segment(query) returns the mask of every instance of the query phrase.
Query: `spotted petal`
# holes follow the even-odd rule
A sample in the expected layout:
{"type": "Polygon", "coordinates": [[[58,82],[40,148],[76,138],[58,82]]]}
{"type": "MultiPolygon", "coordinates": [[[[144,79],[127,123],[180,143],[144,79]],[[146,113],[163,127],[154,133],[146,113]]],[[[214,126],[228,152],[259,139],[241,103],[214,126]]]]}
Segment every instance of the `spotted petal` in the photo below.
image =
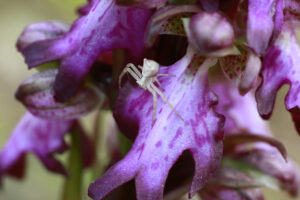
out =
{"type": "MultiPolygon", "coordinates": [[[[24,157],[25,153],[32,152],[42,161],[46,168],[47,168],[51,171],[63,174],[67,174],[66,170],[60,162],[54,158],[54,154],[63,152],[67,147],[63,139],[64,136],[71,127],[73,122],[69,121],[55,121],[45,120],[35,117],[28,112],[22,119],[14,130],[11,137],[6,144],[2,149],[0,155],[0,176],[10,172],[11,169],[14,168],[19,167],[19,171],[15,173],[21,173],[24,169],[24,157]]],[[[15,175],[14,173],[11,175],[15,175]]]]}
{"type": "Polygon", "coordinates": [[[258,103],[258,109],[261,116],[268,119],[271,115],[273,109],[276,96],[278,89],[284,84],[289,84],[290,88],[285,100],[286,108],[290,111],[295,123],[298,132],[300,132],[299,97],[300,99],[299,92],[300,87],[299,80],[300,72],[299,68],[300,62],[300,49],[299,44],[297,40],[296,35],[293,29],[292,24],[286,24],[273,46],[272,45],[265,55],[263,62],[263,70],[262,72],[263,82],[258,90],[256,94],[256,98],[258,103]]]}
{"type": "Polygon", "coordinates": [[[56,99],[60,101],[65,101],[77,91],[79,84],[83,81],[84,77],[88,72],[93,63],[102,52],[116,48],[124,48],[128,50],[131,57],[136,58],[142,55],[143,45],[144,30],[148,19],[151,13],[150,10],[119,6],[115,4],[114,0],[97,0],[88,2],[92,5],[87,14],[81,17],[73,23],[69,32],[62,37],[36,42],[21,51],[24,54],[26,63],[31,67],[39,65],[43,63],[58,59],[61,61],[59,74],[56,79],[55,85],[56,99]]]}
{"type": "Polygon", "coordinates": [[[185,150],[189,150],[192,154],[195,162],[195,171],[189,195],[193,196],[203,185],[219,165],[222,153],[222,139],[223,135],[220,131],[223,122],[223,118],[216,114],[211,107],[216,101],[215,96],[209,91],[207,75],[208,68],[216,63],[216,59],[210,59],[204,60],[194,55],[193,51],[188,51],[187,55],[173,65],[168,67],[161,67],[160,73],[174,74],[177,77],[167,77],[161,78],[162,86],[165,88],[164,93],[167,98],[184,119],[183,121],[161,98],[158,98],[157,108],[158,112],[153,127],[152,124],[152,110],[153,102],[151,94],[149,92],[127,83],[121,90],[116,102],[114,115],[122,131],[129,136],[134,137],[138,131],[138,134],[130,151],[125,158],[112,167],[101,177],[89,186],[89,196],[96,200],[102,199],[111,191],[122,184],[134,178],[136,184],[137,200],[161,200],[163,196],[164,187],[169,171],[179,157],[185,150]]]}

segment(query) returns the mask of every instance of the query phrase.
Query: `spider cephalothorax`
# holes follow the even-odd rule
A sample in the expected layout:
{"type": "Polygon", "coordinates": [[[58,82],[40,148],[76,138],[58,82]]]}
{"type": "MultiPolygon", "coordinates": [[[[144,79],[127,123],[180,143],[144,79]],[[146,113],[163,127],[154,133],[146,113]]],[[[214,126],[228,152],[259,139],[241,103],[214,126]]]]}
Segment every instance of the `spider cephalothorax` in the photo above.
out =
{"type": "Polygon", "coordinates": [[[143,66],[138,65],[138,68],[133,64],[131,63],[127,64],[126,66],[119,77],[119,87],[121,87],[121,81],[123,76],[128,72],[136,81],[139,86],[144,89],[149,91],[153,96],[153,107],[152,124],[153,124],[155,117],[156,113],[157,97],[157,93],[167,105],[171,107],[174,112],[183,120],[183,117],[177,112],[173,106],[166,98],[162,92],[154,83],[155,82],[163,89],[158,79],[159,76],[173,76],[175,75],[165,74],[158,74],[159,69],[159,65],[157,62],[145,58],[143,64],[143,66]],[[141,73],[137,68],[141,69],[142,71],[141,73]]]}

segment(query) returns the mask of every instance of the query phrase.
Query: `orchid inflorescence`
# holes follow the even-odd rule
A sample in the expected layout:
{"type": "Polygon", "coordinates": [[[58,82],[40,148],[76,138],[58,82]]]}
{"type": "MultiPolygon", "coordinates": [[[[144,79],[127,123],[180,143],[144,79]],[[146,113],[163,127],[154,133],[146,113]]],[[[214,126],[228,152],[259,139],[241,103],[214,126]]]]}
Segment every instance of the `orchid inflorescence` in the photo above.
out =
{"type": "MultiPolygon", "coordinates": [[[[296,0],[167,0],[89,0],[86,5],[78,9],[79,18],[70,26],[58,21],[40,22],[27,26],[17,41],[17,48],[22,53],[29,68],[39,68],[38,72],[25,80],[17,89],[16,98],[24,104],[28,111],[16,127],[0,154],[0,178],[9,175],[20,178],[24,175],[26,153],[33,152],[50,171],[63,174],[72,179],[75,172],[66,168],[54,155],[71,148],[70,156],[79,159],[70,159],[69,168],[78,164],[87,170],[96,170],[98,175],[85,193],[94,200],[109,199],[168,200],[184,197],[207,200],[263,200],[262,186],[285,190],[292,196],[297,196],[299,191],[300,175],[294,161],[288,157],[283,144],[274,138],[265,119],[269,119],[272,113],[277,92],[283,84],[288,84],[290,88],[285,99],[285,106],[292,116],[296,129],[300,133],[300,45],[299,41],[300,19],[300,2],[296,0]],[[109,118],[112,128],[105,134],[99,132],[99,113],[110,109],[114,118],[109,118]],[[93,111],[98,112],[93,135],[87,133],[82,126],[81,118],[93,111]],[[101,148],[106,150],[108,160],[99,159],[99,138],[113,144],[101,148]],[[72,138],[70,146],[63,138],[68,132],[72,138]],[[132,187],[131,180],[135,180],[135,195],[132,195],[132,187]],[[129,182],[125,190],[115,190],[120,186],[129,182]],[[130,150],[121,150],[125,143],[130,150]],[[51,67],[40,67],[48,62],[51,67]],[[123,133],[130,142],[121,137],[123,133]]],[[[72,199],[65,193],[65,199],[72,199]]]]}

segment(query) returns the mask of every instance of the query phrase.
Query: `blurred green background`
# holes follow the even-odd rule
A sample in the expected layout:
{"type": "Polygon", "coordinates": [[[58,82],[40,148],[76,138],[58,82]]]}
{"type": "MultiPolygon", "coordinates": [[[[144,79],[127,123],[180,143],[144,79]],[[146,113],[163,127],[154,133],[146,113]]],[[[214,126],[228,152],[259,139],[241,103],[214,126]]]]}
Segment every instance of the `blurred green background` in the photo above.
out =
{"type": "MultiPolygon", "coordinates": [[[[26,25],[39,21],[56,20],[60,20],[70,23],[76,18],[75,9],[80,5],[84,4],[84,0],[0,0],[0,149],[2,148],[14,126],[25,111],[24,107],[14,99],[14,93],[18,86],[28,75],[33,73],[33,71],[28,71],[22,56],[16,50],[15,43],[18,36],[26,25]]],[[[19,199],[26,200],[56,200],[60,199],[61,191],[63,184],[63,177],[49,173],[33,155],[28,155],[27,172],[25,178],[21,181],[8,178],[4,179],[3,189],[0,193],[0,200],[15,200],[19,199]]],[[[278,139],[286,145],[289,155],[300,164],[300,138],[297,134],[292,123],[290,115],[285,111],[283,106],[284,96],[288,88],[285,86],[280,92],[273,115],[270,121],[272,130],[278,139]]],[[[290,199],[284,192],[276,191],[266,190],[266,200],[283,200],[290,199]]]]}

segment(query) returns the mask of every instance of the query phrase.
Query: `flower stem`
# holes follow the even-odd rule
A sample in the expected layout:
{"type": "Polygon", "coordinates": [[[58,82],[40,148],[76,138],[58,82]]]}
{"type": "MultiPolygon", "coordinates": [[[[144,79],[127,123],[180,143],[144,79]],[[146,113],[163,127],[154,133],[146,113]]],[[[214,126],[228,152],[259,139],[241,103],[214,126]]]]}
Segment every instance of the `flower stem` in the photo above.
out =
{"type": "Polygon", "coordinates": [[[64,186],[62,200],[81,200],[82,194],[81,196],[82,180],[82,174],[83,170],[82,163],[81,149],[80,136],[80,131],[75,128],[74,128],[71,133],[71,147],[70,151],[68,167],[69,169],[70,175],[66,180],[64,186]]]}
{"type": "Polygon", "coordinates": [[[113,82],[113,86],[111,94],[111,103],[110,101],[111,106],[115,104],[114,103],[116,99],[118,92],[118,84],[117,86],[119,76],[123,67],[125,57],[125,53],[123,49],[116,49],[114,50],[113,51],[113,72],[112,76],[113,82]]]}

